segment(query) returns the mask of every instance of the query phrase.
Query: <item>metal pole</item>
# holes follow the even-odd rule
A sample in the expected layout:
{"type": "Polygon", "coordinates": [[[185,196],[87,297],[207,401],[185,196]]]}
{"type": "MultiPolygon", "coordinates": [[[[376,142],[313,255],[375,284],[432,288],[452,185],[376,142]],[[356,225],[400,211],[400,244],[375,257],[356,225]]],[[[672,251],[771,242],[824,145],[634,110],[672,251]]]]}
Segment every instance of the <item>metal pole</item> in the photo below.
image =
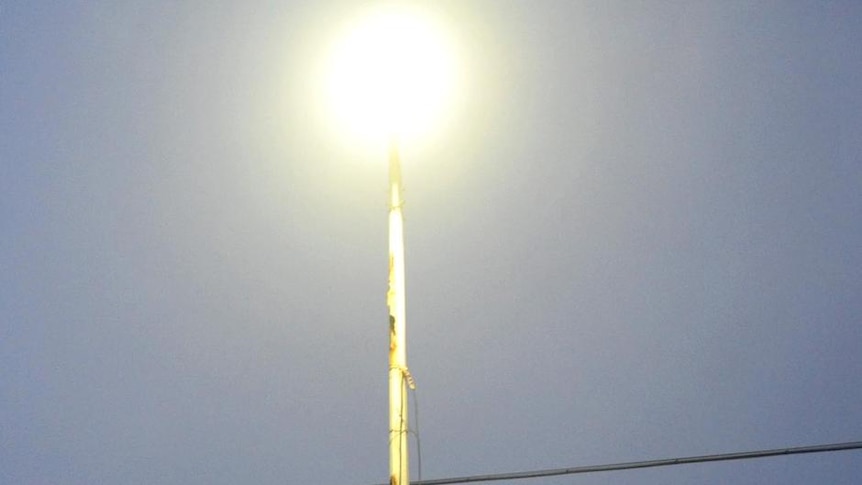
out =
{"type": "Polygon", "coordinates": [[[389,158],[389,286],[387,296],[387,303],[389,310],[389,331],[390,337],[389,360],[389,432],[390,466],[390,485],[409,485],[408,427],[406,382],[414,387],[406,364],[405,277],[405,266],[402,205],[403,199],[399,153],[397,139],[393,136],[390,141],[389,158]]]}

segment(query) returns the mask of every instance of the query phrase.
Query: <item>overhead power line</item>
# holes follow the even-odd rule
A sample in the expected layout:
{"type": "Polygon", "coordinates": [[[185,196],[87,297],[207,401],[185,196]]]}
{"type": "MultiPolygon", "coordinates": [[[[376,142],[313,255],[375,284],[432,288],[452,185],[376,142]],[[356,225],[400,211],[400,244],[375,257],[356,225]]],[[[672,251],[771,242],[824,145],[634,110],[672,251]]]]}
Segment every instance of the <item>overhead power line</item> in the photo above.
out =
{"type": "Polygon", "coordinates": [[[494,474],[425,480],[410,483],[414,485],[443,485],[476,482],[523,479],[575,474],[624,470],[721,461],[727,461],[778,456],[841,451],[862,449],[862,441],[798,447],[742,452],[673,458],[643,461],[564,468],[534,471],[494,474]]]}

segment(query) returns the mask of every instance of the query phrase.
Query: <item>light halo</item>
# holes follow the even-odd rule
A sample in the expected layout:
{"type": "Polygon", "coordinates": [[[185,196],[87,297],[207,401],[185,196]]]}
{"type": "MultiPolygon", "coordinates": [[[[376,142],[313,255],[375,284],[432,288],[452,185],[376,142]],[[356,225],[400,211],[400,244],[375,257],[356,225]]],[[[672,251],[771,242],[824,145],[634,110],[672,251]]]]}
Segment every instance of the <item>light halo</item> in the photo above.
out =
{"type": "Polygon", "coordinates": [[[429,14],[415,7],[384,5],[366,12],[348,26],[346,34],[333,46],[329,58],[326,87],[328,102],[341,127],[354,135],[364,138],[398,137],[407,139],[428,134],[438,128],[452,99],[456,85],[456,64],[451,43],[440,26],[429,14]]]}

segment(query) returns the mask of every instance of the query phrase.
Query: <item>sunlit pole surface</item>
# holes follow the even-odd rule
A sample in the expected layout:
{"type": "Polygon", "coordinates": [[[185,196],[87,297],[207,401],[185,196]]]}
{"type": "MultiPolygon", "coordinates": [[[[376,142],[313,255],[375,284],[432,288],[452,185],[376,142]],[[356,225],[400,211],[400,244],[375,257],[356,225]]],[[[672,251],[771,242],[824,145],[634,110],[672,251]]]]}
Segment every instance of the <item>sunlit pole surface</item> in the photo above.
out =
{"type": "Polygon", "coordinates": [[[405,260],[404,251],[403,218],[403,194],[398,144],[397,138],[393,136],[390,141],[389,158],[389,286],[387,296],[387,303],[389,310],[389,331],[390,337],[389,360],[389,415],[390,485],[409,485],[408,425],[407,384],[413,386],[406,362],[405,260]]]}

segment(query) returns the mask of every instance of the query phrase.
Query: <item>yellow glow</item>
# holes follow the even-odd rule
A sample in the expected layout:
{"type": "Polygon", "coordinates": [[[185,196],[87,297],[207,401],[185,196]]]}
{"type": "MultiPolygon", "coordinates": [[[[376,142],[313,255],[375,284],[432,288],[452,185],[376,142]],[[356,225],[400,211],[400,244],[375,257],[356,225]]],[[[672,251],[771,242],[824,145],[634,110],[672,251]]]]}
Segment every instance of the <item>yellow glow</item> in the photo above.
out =
{"type": "Polygon", "coordinates": [[[395,134],[403,138],[410,138],[436,129],[453,97],[456,84],[456,70],[453,52],[442,29],[428,16],[414,8],[386,6],[368,13],[350,26],[346,35],[334,47],[329,58],[327,88],[330,107],[341,123],[342,127],[364,138],[376,138],[395,134]]]}

